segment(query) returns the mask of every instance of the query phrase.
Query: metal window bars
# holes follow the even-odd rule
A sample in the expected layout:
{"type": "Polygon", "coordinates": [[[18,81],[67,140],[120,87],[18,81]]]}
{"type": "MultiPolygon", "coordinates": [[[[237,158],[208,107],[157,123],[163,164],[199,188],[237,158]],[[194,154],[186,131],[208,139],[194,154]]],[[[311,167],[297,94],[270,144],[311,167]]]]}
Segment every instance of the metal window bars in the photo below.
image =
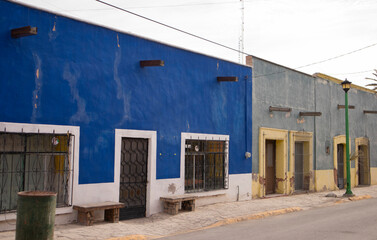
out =
{"type": "Polygon", "coordinates": [[[57,193],[57,207],[65,207],[71,205],[72,178],[71,178],[73,170],[71,166],[71,143],[74,136],[68,133],[67,134],[25,133],[0,132],[0,212],[5,212],[17,210],[17,193],[21,191],[49,191],[57,193]]]}
{"type": "Polygon", "coordinates": [[[227,141],[215,140],[193,140],[186,140],[185,153],[185,192],[193,192],[206,191],[227,188],[228,184],[228,175],[227,171],[228,165],[227,163],[228,145],[227,141]]]}

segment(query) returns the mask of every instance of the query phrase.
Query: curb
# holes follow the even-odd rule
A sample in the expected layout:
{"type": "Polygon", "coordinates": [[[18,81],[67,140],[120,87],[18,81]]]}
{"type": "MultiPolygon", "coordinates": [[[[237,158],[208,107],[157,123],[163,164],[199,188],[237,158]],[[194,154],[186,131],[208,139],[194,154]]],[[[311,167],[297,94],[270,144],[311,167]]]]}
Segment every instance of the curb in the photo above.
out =
{"type": "Polygon", "coordinates": [[[157,236],[152,236],[142,235],[136,234],[138,235],[131,235],[120,237],[110,238],[106,240],[145,240],[150,239],[157,238],[157,236]]]}
{"type": "Polygon", "coordinates": [[[355,201],[367,199],[371,199],[373,197],[369,195],[363,195],[361,196],[356,196],[347,198],[351,201],[355,201]]]}
{"type": "Polygon", "coordinates": [[[346,202],[353,201],[357,201],[366,199],[370,199],[373,197],[371,196],[367,194],[368,195],[364,195],[351,197],[346,198],[336,201],[335,204],[345,203],[346,202]]]}
{"type": "Polygon", "coordinates": [[[303,210],[302,208],[298,207],[291,207],[293,208],[288,208],[275,210],[267,211],[259,213],[243,216],[233,218],[229,218],[224,220],[219,221],[213,224],[199,229],[200,230],[202,230],[221,226],[226,225],[232,224],[243,221],[259,219],[267,217],[272,216],[280,215],[288,213],[295,212],[303,210]]]}

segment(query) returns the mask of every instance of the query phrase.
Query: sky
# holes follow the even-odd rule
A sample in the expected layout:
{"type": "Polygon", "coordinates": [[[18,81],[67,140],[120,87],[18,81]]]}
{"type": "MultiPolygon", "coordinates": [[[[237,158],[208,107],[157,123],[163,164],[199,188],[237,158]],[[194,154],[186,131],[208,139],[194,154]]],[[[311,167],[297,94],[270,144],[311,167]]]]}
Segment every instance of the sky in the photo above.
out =
{"type": "MultiPolygon", "coordinates": [[[[241,49],[243,38],[243,52],[309,74],[320,72],[342,80],[346,78],[353,83],[362,86],[372,82],[365,77],[373,77],[374,69],[377,69],[377,0],[242,0],[175,0],[100,0],[132,12],[237,50],[241,49]]],[[[94,0],[12,0],[16,2],[22,2],[45,9],[138,35],[182,48],[236,62],[244,63],[245,55],[239,53],[162,26],[155,23],[108,6],[94,0]]]]}

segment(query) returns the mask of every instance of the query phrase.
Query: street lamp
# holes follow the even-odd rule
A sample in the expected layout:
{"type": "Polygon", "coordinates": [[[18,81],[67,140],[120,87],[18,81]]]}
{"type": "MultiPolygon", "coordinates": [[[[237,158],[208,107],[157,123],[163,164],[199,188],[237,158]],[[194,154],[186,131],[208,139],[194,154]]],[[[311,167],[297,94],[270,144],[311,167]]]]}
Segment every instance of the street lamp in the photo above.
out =
{"type": "Polygon", "coordinates": [[[345,93],[345,115],[346,135],[346,160],[347,180],[347,184],[346,193],[343,195],[346,197],[354,196],[354,195],[351,190],[351,185],[350,168],[350,164],[349,145],[349,131],[348,112],[348,91],[351,87],[351,82],[349,82],[346,78],[341,84],[343,89],[345,93]]]}

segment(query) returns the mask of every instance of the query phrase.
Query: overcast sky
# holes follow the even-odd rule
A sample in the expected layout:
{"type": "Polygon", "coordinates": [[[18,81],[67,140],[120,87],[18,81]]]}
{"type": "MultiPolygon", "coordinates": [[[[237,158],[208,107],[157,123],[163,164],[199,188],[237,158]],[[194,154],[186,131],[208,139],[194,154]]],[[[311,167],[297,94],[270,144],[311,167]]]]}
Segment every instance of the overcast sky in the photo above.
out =
{"type": "MultiPolygon", "coordinates": [[[[363,86],[368,83],[364,77],[372,77],[373,69],[377,69],[377,0],[372,0],[244,0],[244,52],[310,74],[321,72],[342,79],[346,78],[356,84],[363,86]],[[299,67],[339,56],[347,53],[351,53],[329,61],[303,68],[299,67]]],[[[157,1],[137,0],[101,0],[106,2],[158,21],[239,50],[242,21],[242,2],[238,0],[161,0],[157,1]]],[[[13,0],[17,2],[23,2],[100,24],[108,26],[180,47],[229,60],[239,62],[239,53],[191,37],[121,11],[112,8],[93,0],[13,0]]]]}

